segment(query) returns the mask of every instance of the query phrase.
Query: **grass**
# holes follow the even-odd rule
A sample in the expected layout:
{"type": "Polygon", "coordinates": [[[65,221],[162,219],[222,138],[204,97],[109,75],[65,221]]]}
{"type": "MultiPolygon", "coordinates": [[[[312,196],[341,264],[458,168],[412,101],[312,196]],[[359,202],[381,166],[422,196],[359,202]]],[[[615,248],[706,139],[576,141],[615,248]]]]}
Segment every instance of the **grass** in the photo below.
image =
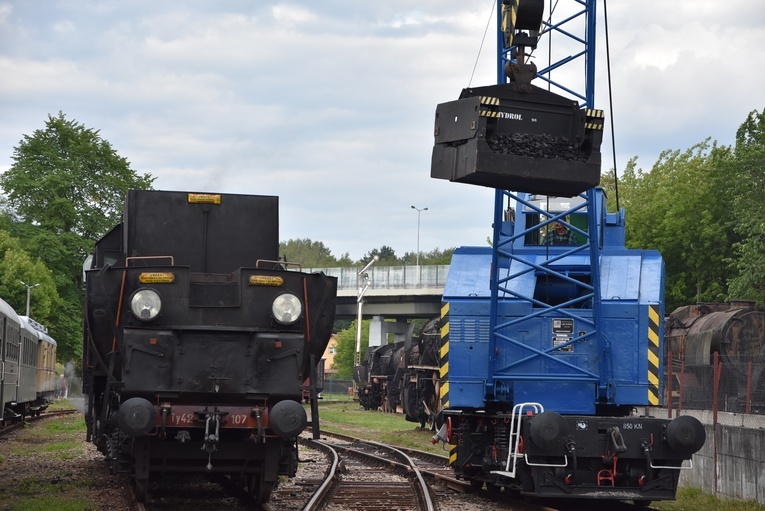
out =
{"type": "Polygon", "coordinates": [[[23,498],[37,498],[40,496],[51,496],[54,494],[68,494],[75,488],[85,485],[87,484],[74,481],[66,482],[63,478],[43,479],[37,476],[31,476],[19,480],[14,487],[14,493],[23,498]]]}
{"type": "Polygon", "coordinates": [[[757,503],[756,501],[748,501],[720,498],[710,493],[697,488],[686,487],[678,489],[677,500],[673,501],[656,502],[652,506],[665,511],[765,511],[765,505],[757,503]]]}
{"type": "Polygon", "coordinates": [[[53,510],[60,511],[81,511],[85,509],[91,509],[91,502],[87,499],[74,497],[70,498],[63,496],[45,496],[41,497],[22,498],[17,500],[12,507],[13,511],[49,511],[53,510]]]}
{"type": "MultiPolygon", "coordinates": [[[[97,507],[88,496],[98,483],[90,477],[74,476],[67,463],[83,453],[85,424],[82,416],[77,413],[37,423],[19,433],[12,442],[7,442],[0,456],[0,472],[12,472],[14,468],[10,459],[26,459],[28,463],[34,463],[40,466],[47,465],[60,466],[61,469],[44,471],[44,477],[37,473],[26,474],[0,479],[0,511],[80,511],[97,507]]],[[[53,404],[50,409],[66,410],[73,408],[69,402],[61,401],[53,404]]]]}
{"type": "Polygon", "coordinates": [[[83,496],[83,492],[87,493],[96,483],[87,479],[71,479],[71,474],[62,474],[62,476],[54,479],[45,479],[35,476],[27,477],[14,481],[10,502],[6,503],[9,507],[2,507],[3,511],[46,511],[51,510],[62,511],[90,509],[94,509],[93,503],[87,496],[83,496]]]}
{"type": "MultiPolygon", "coordinates": [[[[429,442],[433,432],[417,429],[417,424],[406,421],[403,415],[363,410],[356,402],[336,402],[334,403],[320,404],[319,411],[320,422],[322,430],[350,435],[358,438],[369,439],[385,443],[446,455],[442,445],[434,446],[429,442]]],[[[679,489],[676,501],[655,502],[650,506],[665,511],[765,511],[765,505],[756,502],[721,498],[697,488],[684,487],[679,489]]]]}
{"type": "Polygon", "coordinates": [[[48,406],[47,410],[50,411],[73,410],[75,407],[73,403],[69,399],[65,399],[60,401],[54,401],[48,406]]]}
{"type": "Polygon", "coordinates": [[[418,424],[406,421],[403,415],[364,410],[355,402],[349,401],[319,405],[319,417],[322,430],[348,435],[361,438],[439,454],[446,456],[449,452],[440,445],[433,446],[430,441],[434,433],[430,431],[419,429],[418,424]]]}
{"type": "Polygon", "coordinates": [[[64,456],[65,452],[78,448],[82,445],[78,442],[72,441],[62,441],[64,442],[31,443],[15,448],[11,450],[12,454],[22,456],[29,456],[40,453],[60,453],[62,459],[70,459],[74,456],[64,456]]]}
{"type": "Polygon", "coordinates": [[[354,400],[354,396],[348,394],[336,393],[331,394],[329,393],[321,393],[321,399],[326,402],[346,401],[350,402],[354,400]]]}
{"type": "Polygon", "coordinates": [[[54,420],[50,420],[29,429],[26,433],[24,440],[9,451],[13,454],[23,456],[31,456],[42,453],[54,453],[62,460],[72,459],[82,448],[82,442],[74,436],[85,431],[85,425],[83,417],[76,415],[71,415],[54,420]]]}

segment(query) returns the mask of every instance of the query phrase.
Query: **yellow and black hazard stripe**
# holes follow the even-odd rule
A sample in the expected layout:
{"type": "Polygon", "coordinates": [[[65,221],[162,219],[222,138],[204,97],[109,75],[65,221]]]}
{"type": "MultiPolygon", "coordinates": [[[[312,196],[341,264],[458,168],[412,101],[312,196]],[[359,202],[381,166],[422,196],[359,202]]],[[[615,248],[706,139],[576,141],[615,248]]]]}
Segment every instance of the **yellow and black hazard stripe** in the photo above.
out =
{"type": "Polygon", "coordinates": [[[585,129],[603,130],[604,124],[605,115],[603,110],[595,109],[591,109],[587,108],[585,114],[586,114],[585,125],[585,129]]]}
{"type": "Polygon", "coordinates": [[[517,19],[518,4],[520,0],[514,0],[507,5],[504,1],[502,4],[501,19],[501,31],[503,32],[504,36],[505,47],[508,48],[512,46],[514,37],[514,33],[517,19]]]}
{"type": "Polygon", "coordinates": [[[651,304],[648,308],[648,330],[647,334],[648,338],[648,403],[654,406],[658,406],[660,401],[659,384],[660,372],[660,322],[659,307],[651,304]]]}
{"type": "Polygon", "coordinates": [[[440,376],[441,385],[440,388],[441,409],[449,408],[449,383],[448,379],[449,363],[449,303],[445,302],[442,306],[441,311],[441,344],[439,356],[440,376]]]}
{"type": "MultiPolygon", "coordinates": [[[[450,407],[449,398],[449,380],[448,376],[449,368],[449,332],[450,328],[449,323],[449,302],[443,302],[441,310],[441,345],[439,353],[440,381],[440,394],[441,410],[446,409],[450,407]]],[[[457,457],[457,446],[450,444],[449,465],[453,465],[456,461],[457,457]]]]}
{"type": "Polygon", "coordinates": [[[484,96],[480,96],[480,104],[489,108],[484,108],[480,109],[479,114],[482,117],[487,117],[494,118],[498,117],[498,112],[496,108],[500,105],[500,100],[496,97],[484,96]]]}

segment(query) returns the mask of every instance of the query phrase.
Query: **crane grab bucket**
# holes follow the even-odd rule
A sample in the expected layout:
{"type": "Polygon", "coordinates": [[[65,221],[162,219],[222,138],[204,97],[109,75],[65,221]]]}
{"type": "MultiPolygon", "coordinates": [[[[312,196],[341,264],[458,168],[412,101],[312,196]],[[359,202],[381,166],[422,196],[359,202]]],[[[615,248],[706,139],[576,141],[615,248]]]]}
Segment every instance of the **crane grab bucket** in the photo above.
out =
{"type": "Polygon", "coordinates": [[[601,146],[604,116],[602,110],[583,109],[574,101],[533,86],[522,92],[516,84],[510,83],[462,90],[461,99],[437,105],[434,134],[435,138],[431,166],[431,177],[501,189],[558,196],[572,196],[598,185],[600,181],[601,146]]]}

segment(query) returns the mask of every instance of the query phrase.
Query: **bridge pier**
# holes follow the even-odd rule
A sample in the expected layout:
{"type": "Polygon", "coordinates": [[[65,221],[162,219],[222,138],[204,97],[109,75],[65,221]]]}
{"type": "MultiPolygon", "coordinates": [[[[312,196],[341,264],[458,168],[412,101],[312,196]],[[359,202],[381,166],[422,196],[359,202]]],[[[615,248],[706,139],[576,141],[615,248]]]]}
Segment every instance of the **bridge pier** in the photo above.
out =
{"type": "Polygon", "coordinates": [[[386,322],[384,316],[380,315],[376,315],[372,317],[369,328],[369,347],[376,347],[387,343],[387,335],[393,332],[394,336],[393,342],[402,341],[411,336],[414,328],[414,324],[410,323],[405,319],[397,318],[395,322],[386,322]]]}

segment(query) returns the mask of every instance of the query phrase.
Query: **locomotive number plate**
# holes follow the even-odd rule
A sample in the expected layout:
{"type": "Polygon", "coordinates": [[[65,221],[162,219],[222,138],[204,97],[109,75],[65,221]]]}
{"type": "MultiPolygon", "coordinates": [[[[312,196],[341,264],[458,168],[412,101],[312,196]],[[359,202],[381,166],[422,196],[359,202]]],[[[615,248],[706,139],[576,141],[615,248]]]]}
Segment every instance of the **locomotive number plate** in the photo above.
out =
{"type": "MultiPolygon", "coordinates": [[[[256,429],[258,425],[258,420],[256,416],[256,410],[260,410],[260,423],[263,428],[268,427],[268,412],[266,408],[261,408],[229,406],[211,407],[206,408],[190,405],[177,405],[169,407],[170,412],[166,414],[165,427],[204,428],[206,424],[206,418],[208,414],[215,412],[221,415],[221,427],[228,428],[256,429]]],[[[156,424],[157,428],[162,426],[162,408],[158,406],[156,424]]]]}

